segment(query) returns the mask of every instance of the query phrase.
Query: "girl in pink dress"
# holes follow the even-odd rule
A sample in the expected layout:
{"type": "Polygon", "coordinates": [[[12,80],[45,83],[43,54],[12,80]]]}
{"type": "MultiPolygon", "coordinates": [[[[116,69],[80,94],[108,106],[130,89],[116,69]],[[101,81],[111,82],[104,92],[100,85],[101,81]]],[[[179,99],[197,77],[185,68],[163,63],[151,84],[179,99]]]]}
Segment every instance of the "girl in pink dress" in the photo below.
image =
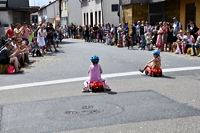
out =
{"type": "Polygon", "coordinates": [[[158,48],[158,50],[163,51],[163,47],[162,34],[162,30],[159,30],[158,33],[157,38],[156,45],[158,48]]]}
{"type": "Polygon", "coordinates": [[[90,83],[95,82],[100,82],[98,81],[104,82],[105,86],[105,88],[108,92],[109,91],[111,90],[109,86],[107,84],[106,80],[102,78],[101,77],[101,73],[103,72],[100,65],[98,64],[99,60],[99,57],[95,55],[90,58],[92,59],[90,59],[93,64],[90,66],[88,71],[89,75],[89,80],[86,80],[84,83],[84,90],[83,88],[82,92],[89,92],[89,88],[88,87],[90,83]]]}

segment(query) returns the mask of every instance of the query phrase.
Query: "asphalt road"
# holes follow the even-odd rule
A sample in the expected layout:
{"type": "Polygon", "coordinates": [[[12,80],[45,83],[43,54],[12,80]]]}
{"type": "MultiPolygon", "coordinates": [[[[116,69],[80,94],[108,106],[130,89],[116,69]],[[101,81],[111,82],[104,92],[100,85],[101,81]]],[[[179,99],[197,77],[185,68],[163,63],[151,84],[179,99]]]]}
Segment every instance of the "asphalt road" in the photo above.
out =
{"type": "Polygon", "coordinates": [[[43,57],[30,58],[37,61],[24,69],[25,73],[17,75],[0,75],[0,87],[1,123],[0,128],[1,133],[83,133],[87,132],[96,133],[180,133],[200,133],[200,100],[199,96],[200,78],[199,64],[200,58],[196,57],[191,57],[187,55],[177,55],[170,53],[161,53],[162,61],[163,77],[151,77],[139,73],[137,69],[144,66],[148,60],[152,59],[152,55],[150,51],[142,51],[135,47],[134,50],[127,50],[127,48],[118,48],[115,46],[108,46],[98,43],[86,43],[81,40],[66,39],[60,44],[59,53],[50,52],[43,57]],[[111,92],[93,93],[82,93],[83,82],[88,75],[87,70],[90,64],[90,58],[93,54],[100,56],[100,63],[103,69],[103,77],[107,77],[107,80],[112,90],[111,92]]]}

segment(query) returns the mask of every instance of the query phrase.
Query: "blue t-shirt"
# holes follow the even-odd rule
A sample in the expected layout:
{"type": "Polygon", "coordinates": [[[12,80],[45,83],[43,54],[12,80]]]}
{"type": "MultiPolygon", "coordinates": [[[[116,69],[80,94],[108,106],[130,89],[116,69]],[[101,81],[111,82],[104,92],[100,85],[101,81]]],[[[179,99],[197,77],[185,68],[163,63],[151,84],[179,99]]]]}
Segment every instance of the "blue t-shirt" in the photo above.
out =
{"type": "Polygon", "coordinates": [[[136,34],[136,28],[137,24],[135,23],[133,23],[132,26],[132,34],[136,34]],[[134,28],[134,26],[135,26],[135,27],[134,28]]]}
{"type": "Polygon", "coordinates": [[[126,34],[128,33],[129,32],[124,30],[129,30],[128,26],[124,26],[124,28],[123,29],[125,34],[126,34]]]}

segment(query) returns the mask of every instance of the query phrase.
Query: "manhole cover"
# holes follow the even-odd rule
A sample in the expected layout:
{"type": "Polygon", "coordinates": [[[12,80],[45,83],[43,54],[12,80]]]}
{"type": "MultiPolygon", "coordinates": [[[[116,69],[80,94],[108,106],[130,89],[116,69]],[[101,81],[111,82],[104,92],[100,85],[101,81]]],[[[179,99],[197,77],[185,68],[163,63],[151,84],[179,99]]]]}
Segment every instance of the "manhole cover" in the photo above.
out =
{"type": "Polygon", "coordinates": [[[121,107],[111,103],[97,102],[74,102],[76,103],[71,103],[61,104],[59,107],[57,106],[47,111],[46,116],[48,119],[55,120],[67,121],[71,122],[75,122],[82,121],[84,118],[84,121],[96,120],[101,119],[106,119],[116,115],[124,111],[123,110],[121,107]]]}

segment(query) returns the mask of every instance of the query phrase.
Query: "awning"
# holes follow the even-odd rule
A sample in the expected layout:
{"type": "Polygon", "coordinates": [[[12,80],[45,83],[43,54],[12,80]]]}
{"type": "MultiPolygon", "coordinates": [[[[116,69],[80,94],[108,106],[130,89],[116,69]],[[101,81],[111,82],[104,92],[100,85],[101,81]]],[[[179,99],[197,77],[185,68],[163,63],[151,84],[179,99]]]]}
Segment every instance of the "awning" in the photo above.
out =
{"type": "Polygon", "coordinates": [[[165,0],[150,0],[150,3],[163,2],[167,0],[165,0]]]}
{"type": "Polygon", "coordinates": [[[7,0],[0,0],[0,7],[6,7],[7,5],[7,0]]]}
{"type": "Polygon", "coordinates": [[[148,3],[154,3],[158,2],[171,1],[169,0],[120,0],[120,4],[122,5],[135,4],[148,3]]]}

